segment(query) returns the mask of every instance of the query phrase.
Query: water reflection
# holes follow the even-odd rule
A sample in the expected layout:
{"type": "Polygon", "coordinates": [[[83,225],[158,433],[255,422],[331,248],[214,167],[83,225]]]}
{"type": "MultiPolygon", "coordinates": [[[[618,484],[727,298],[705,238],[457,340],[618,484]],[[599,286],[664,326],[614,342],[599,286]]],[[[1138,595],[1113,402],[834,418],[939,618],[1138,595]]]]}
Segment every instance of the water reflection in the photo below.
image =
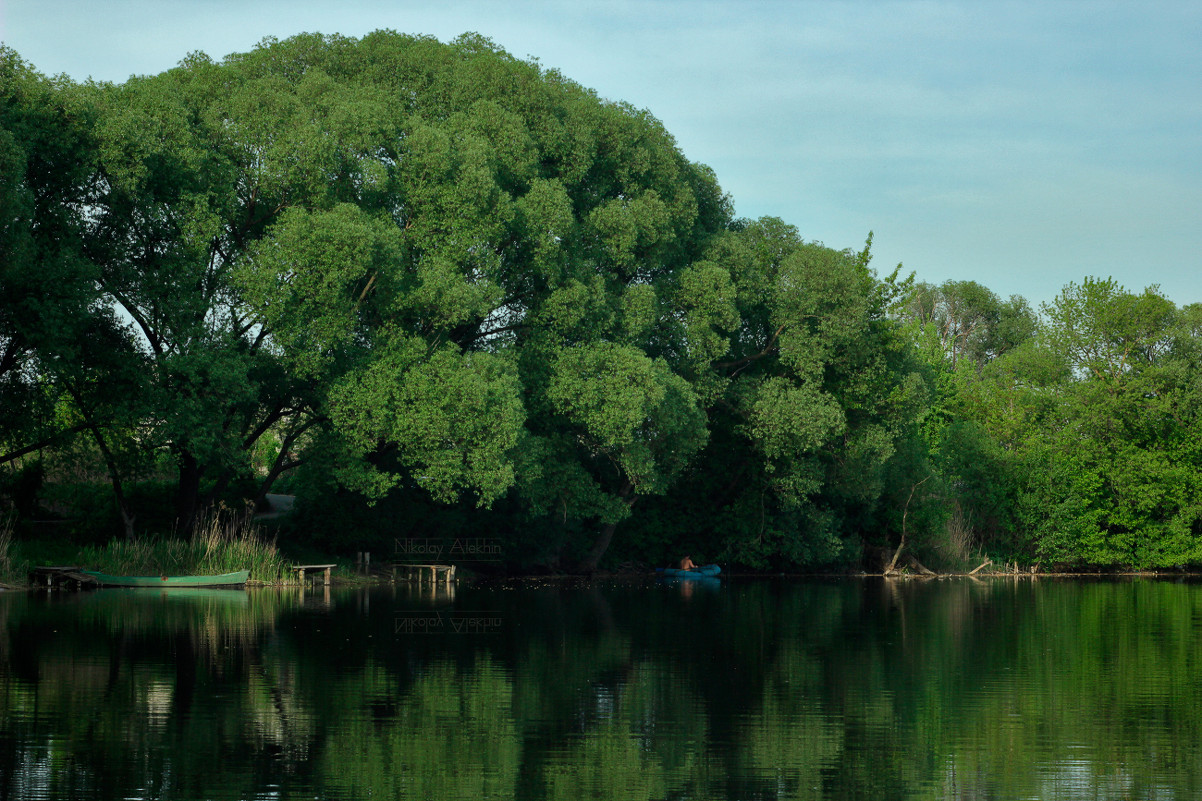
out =
{"type": "Polygon", "coordinates": [[[0,596],[0,798],[474,798],[575,799],[584,797],[746,799],[1195,798],[1202,783],[1202,691],[1195,677],[1202,651],[1202,595],[1197,584],[1162,582],[1040,582],[1024,581],[837,581],[794,583],[724,581],[719,588],[663,583],[505,585],[440,594],[406,584],[369,590],[145,592],[123,590],[0,596]]]}
{"type": "Polygon", "coordinates": [[[392,597],[400,600],[405,603],[417,606],[433,607],[445,607],[454,604],[456,597],[456,584],[436,583],[400,582],[392,586],[392,597]]]}

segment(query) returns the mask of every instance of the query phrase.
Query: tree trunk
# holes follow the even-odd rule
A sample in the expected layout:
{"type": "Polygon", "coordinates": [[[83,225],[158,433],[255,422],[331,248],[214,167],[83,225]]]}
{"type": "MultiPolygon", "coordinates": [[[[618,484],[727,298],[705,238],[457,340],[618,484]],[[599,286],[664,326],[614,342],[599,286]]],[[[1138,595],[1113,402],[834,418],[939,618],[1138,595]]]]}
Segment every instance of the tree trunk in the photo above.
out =
{"type": "Polygon", "coordinates": [[[123,484],[116,460],[103,435],[100,427],[87,411],[80,394],[67,382],[67,390],[84,416],[83,426],[91,433],[104,460],[109,473],[114,495],[122,521],[126,540],[131,542],[134,538],[134,517],[130,512],[124,493],[123,484]]]}
{"type": "Polygon", "coordinates": [[[302,464],[303,460],[299,458],[290,458],[291,447],[304,432],[325,418],[314,417],[287,434],[281,444],[281,448],[268,473],[260,485],[254,500],[256,508],[260,508],[266,503],[266,497],[276,479],[285,472],[294,469],[302,464]]]}
{"type": "Polygon", "coordinates": [[[906,544],[908,508],[915,492],[918,487],[932,476],[928,476],[915,484],[912,487],[903,511],[902,530],[901,541],[890,562],[883,572],[887,575],[894,572],[899,558],[906,544]]]}
{"type": "Polygon", "coordinates": [[[123,485],[115,458],[104,439],[97,425],[90,424],[89,428],[105,461],[108,469],[116,503],[121,517],[126,540],[131,542],[134,538],[134,527],[135,516],[131,514],[124,494],[123,485]]]}
{"type": "Polygon", "coordinates": [[[191,453],[183,452],[179,456],[179,480],[176,498],[176,532],[178,536],[186,537],[191,535],[197,518],[200,493],[200,482],[202,469],[191,453]]]}
{"type": "MultiPolygon", "coordinates": [[[[593,573],[610,545],[617,523],[613,522],[605,525],[601,530],[593,547],[580,566],[581,570],[586,573],[593,573]]],[[[633,505],[637,497],[631,497],[634,487],[630,482],[626,482],[618,495],[628,507],[633,505]]]]}
{"type": "Polygon", "coordinates": [[[226,489],[234,478],[234,472],[232,468],[226,468],[218,478],[208,492],[201,496],[198,489],[197,513],[204,509],[207,509],[215,505],[220,496],[226,489]]]}

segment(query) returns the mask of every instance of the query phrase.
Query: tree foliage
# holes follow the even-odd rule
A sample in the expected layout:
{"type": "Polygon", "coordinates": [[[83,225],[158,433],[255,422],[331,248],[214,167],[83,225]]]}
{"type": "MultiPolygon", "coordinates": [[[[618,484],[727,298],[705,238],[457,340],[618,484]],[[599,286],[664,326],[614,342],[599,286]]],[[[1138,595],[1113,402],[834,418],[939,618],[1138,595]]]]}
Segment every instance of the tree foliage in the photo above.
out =
{"type": "MultiPolygon", "coordinates": [[[[1110,280],[1087,278],[1080,284],[1070,284],[1043,310],[1043,320],[1034,337],[988,362],[979,372],[958,373],[945,395],[953,401],[954,417],[978,425],[979,463],[958,469],[960,498],[993,527],[993,543],[1026,560],[1072,565],[1081,564],[1165,567],[1197,563],[1202,556],[1197,544],[1202,528],[1202,509],[1197,502],[1198,451],[1192,446],[1197,429],[1198,340],[1193,306],[1179,309],[1153,287],[1136,294],[1110,280]],[[987,483],[970,479],[986,465],[987,483]]],[[[953,456],[966,452],[945,436],[940,447],[953,456]]]]}
{"type": "Polygon", "coordinates": [[[7,48],[0,57],[0,463],[37,473],[39,452],[66,462],[84,452],[110,484],[127,536],[138,531],[131,486],[150,474],[174,473],[176,529],[187,530],[203,507],[221,500],[257,500],[293,480],[310,510],[357,507],[346,519],[375,520],[381,537],[393,523],[385,509],[420,509],[430,528],[505,530],[515,557],[589,570],[625,558],[661,561],[687,552],[750,566],[849,563],[903,543],[926,558],[956,565],[981,550],[1010,559],[1148,566],[1199,562],[1199,309],[1177,307],[1154,288],[1135,295],[1110,280],[1084,279],[1037,312],[1019,295],[1003,300],[974,280],[927,284],[873,272],[870,251],[830,249],[778,219],[738,220],[711,170],[687,160],[651,113],[612,101],[470,33],[450,43],[380,31],[358,39],[309,33],[215,61],[196,52],[165,73],[108,85],[44,78],[7,48]]]}

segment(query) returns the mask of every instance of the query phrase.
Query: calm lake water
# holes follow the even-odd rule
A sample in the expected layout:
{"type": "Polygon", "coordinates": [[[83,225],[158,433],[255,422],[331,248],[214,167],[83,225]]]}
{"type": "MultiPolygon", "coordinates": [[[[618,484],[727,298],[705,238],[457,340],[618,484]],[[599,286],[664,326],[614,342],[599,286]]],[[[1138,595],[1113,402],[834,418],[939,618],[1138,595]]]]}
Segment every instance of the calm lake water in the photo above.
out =
{"type": "Polygon", "coordinates": [[[400,586],[348,591],[102,591],[0,594],[0,799],[488,799],[1202,799],[1202,584],[1149,580],[770,581],[733,579],[696,585],[646,582],[531,583],[417,592],[400,586]]]}

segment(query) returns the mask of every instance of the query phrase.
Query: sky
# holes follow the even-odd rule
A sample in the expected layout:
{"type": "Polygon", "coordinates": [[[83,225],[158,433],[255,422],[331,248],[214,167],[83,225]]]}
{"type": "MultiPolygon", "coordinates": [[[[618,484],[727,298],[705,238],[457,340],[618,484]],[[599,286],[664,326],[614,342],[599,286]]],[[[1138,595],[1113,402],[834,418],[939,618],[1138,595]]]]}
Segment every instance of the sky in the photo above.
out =
{"type": "Polygon", "coordinates": [[[0,0],[0,39],[44,74],[121,82],[131,75],[160,73],[198,49],[215,58],[252,49],[263,37],[315,32],[360,36],[380,28],[450,40],[466,31],[481,33],[518,58],[533,59],[606,97],[647,109],[664,123],[687,158],[711,166],[741,217],[776,216],[797,227],[803,237],[832,247],[859,249],[873,231],[873,266],[884,275],[898,264],[927,283],[974,279],[1001,296],[1022,295],[1037,306],[1086,276],[1111,277],[1133,292],[1154,284],[1177,304],[1202,302],[1202,3],[1192,0],[1156,2],[957,0],[540,0],[289,0],[0,0]]]}

